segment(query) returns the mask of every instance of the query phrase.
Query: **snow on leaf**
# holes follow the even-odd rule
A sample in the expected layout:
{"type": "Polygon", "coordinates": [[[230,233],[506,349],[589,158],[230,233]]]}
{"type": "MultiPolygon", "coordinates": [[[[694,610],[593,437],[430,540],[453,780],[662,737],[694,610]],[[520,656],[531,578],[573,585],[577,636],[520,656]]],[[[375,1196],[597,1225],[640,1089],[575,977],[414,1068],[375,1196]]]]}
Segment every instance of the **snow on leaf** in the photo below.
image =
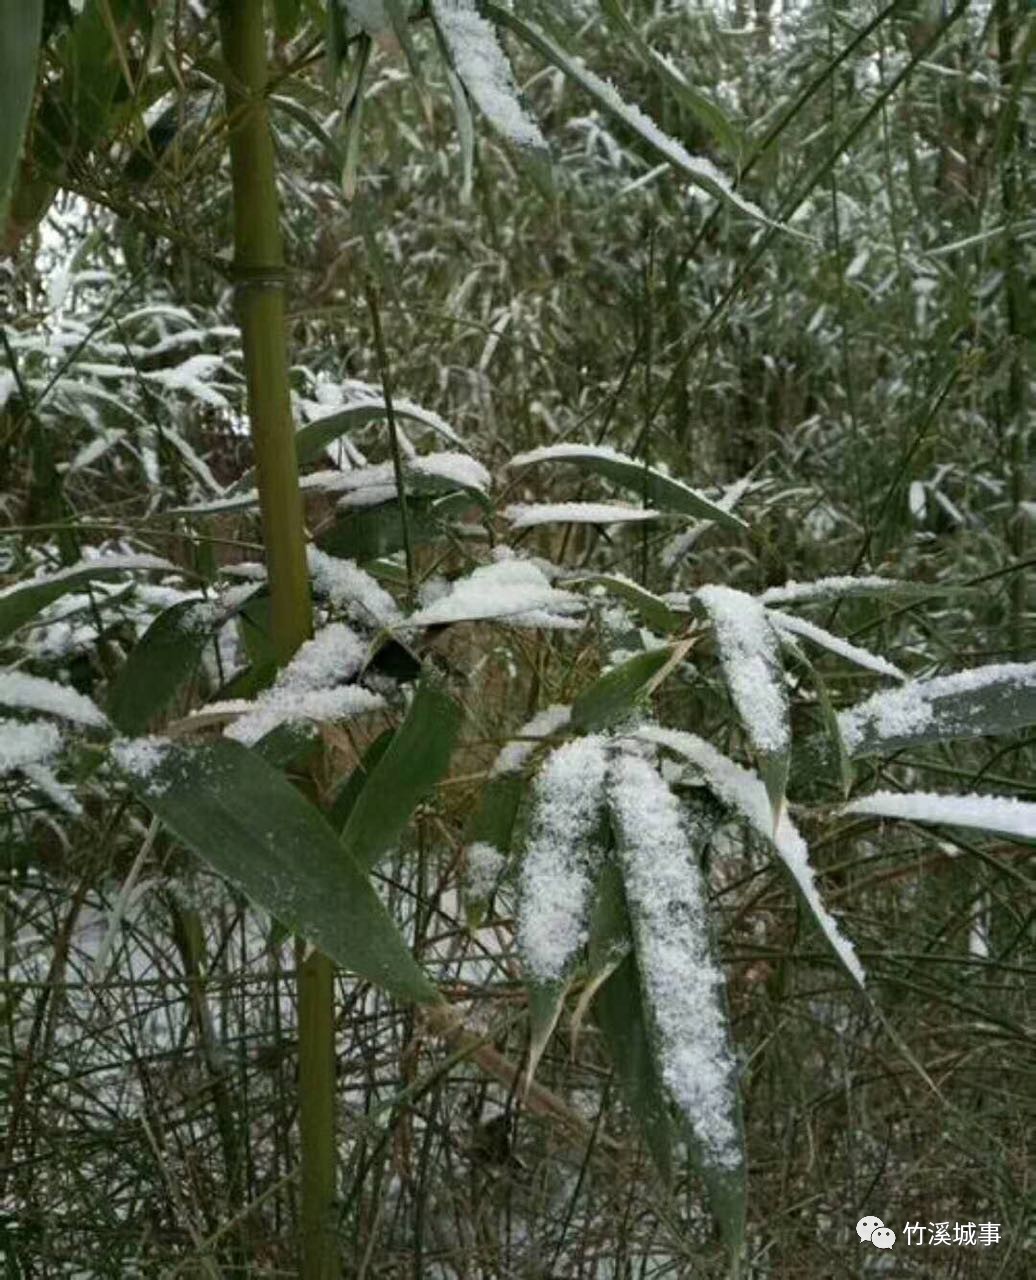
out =
{"type": "Polygon", "coordinates": [[[784,586],[767,588],[759,598],[766,605],[793,604],[804,604],[828,601],[843,597],[882,596],[906,590],[917,590],[916,585],[897,580],[874,575],[866,576],[856,576],[845,575],[827,577],[808,582],[797,582],[791,579],[784,586]]]}
{"type": "Polygon", "coordinates": [[[858,755],[945,738],[981,736],[987,734],[1008,732],[1036,722],[1036,663],[993,664],[930,679],[909,681],[897,689],[879,692],[839,714],[839,727],[849,754],[858,755]]]}
{"type": "Polygon", "coordinates": [[[729,587],[709,584],[695,594],[706,610],[714,626],[722,669],[735,706],[760,761],[775,813],[781,808],[790,752],[790,714],[777,635],[762,604],[753,597],[729,587]]]}
{"type": "Polygon", "coordinates": [[[73,722],[92,727],[105,727],[108,719],[89,698],[74,689],[50,680],[9,669],[0,671],[0,705],[45,712],[73,722]]]}
{"type": "Polygon", "coordinates": [[[324,627],[298,650],[288,665],[279,674],[273,686],[261,693],[246,713],[225,729],[224,734],[246,745],[253,745],[279,725],[304,721],[330,721],[367,713],[385,705],[381,697],[358,685],[346,683],[359,673],[367,657],[367,646],[353,630],[344,623],[333,623],[324,627]]]}
{"type": "Polygon", "coordinates": [[[548,147],[539,128],[522,104],[511,67],[491,25],[480,14],[474,0],[432,0],[433,17],[456,73],[465,89],[494,130],[513,145],[523,150],[546,152],[548,147]]]}
{"type": "Polygon", "coordinates": [[[505,619],[511,622],[519,622],[533,614],[537,616],[536,625],[547,626],[555,615],[564,618],[583,611],[584,603],[579,595],[554,588],[538,565],[530,561],[512,558],[477,568],[469,575],[452,583],[448,594],[409,617],[407,625],[424,626],[483,619],[505,619]]]}
{"type": "Polygon", "coordinates": [[[467,846],[465,850],[466,886],[468,893],[476,899],[488,899],[494,891],[506,865],[507,859],[496,847],[484,842],[476,842],[467,846]]]}
{"type": "Polygon", "coordinates": [[[926,793],[899,793],[879,791],[852,801],[840,811],[846,814],[869,815],[918,822],[979,829],[1036,842],[1036,804],[1009,797],[986,795],[950,795],[926,793]]]}
{"type": "Polygon", "coordinates": [[[774,225],[761,209],[734,190],[728,178],[708,158],[690,154],[680,142],[666,133],[634,103],[627,102],[612,84],[592,71],[581,57],[568,53],[538,26],[496,4],[486,4],[486,11],[497,21],[509,27],[586,91],[598,105],[636,134],[656,152],[690,179],[692,183],[740,212],[769,225],[774,225]]]}
{"type": "Polygon", "coordinates": [[[48,722],[27,723],[0,717],[0,776],[35,765],[43,765],[57,754],[61,746],[61,734],[56,726],[48,722]]]}
{"type": "Polygon", "coordinates": [[[686,732],[647,725],[637,732],[637,737],[667,748],[685,759],[704,776],[706,782],[719,799],[745,818],[756,831],[770,842],[791,874],[804,899],[831,945],[853,978],[862,986],[864,982],[864,972],[851,943],[843,934],[837,921],[824,906],[817,889],[806,843],[784,810],[774,827],[765,785],[758,775],[736,764],[706,741],[686,732]]]}
{"type": "Polygon", "coordinates": [[[634,458],[606,446],[565,443],[540,447],[517,455],[506,465],[513,469],[546,462],[572,462],[603,476],[612,482],[636,493],[662,510],[711,520],[731,528],[742,529],[746,527],[744,522],[695,489],[658,468],[648,466],[634,458]]]}
{"type": "Polygon", "coordinates": [[[401,615],[394,599],[371,575],[359,567],[351,560],[332,556],[310,545],[307,549],[307,558],[312,582],[317,591],[327,596],[333,607],[346,610],[359,621],[387,627],[397,623],[401,615]]]}
{"type": "Polygon", "coordinates": [[[886,659],[831,633],[823,628],[793,615],[771,609],[767,611],[770,620],[780,633],[786,633],[806,639],[855,664],[878,674],[902,681],[907,679],[906,674],[886,659]]]}
{"type": "Polygon", "coordinates": [[[594,863],[599,853],[597,843],[602,811],[607,762],[603,738],[589,735],[561,746],[549,756],[533,783],[529,836],[521,869],[518,939],[525,966],[534,980],[540,982],[561,981],[587,935],[594,863]]]}
{"type": "Polygon", "coordinates": [[[571,707],[561,704],[552,704],[537,713],[519,729],[518,733],[499,753],[492,767],[490,776],[501,776],[520,772],[542,740],[550,735],[563,729],[570,721],[571,707]]]}
{"type": "Polygon", "coordinates": [[[685,822],[678,802],[651,763],[626,751],[613,760],[608,777],[608,799],[616,827],[624,881],[636,942],[636,953],[649,1009],[658,1034],[663,1080],[698,1140],[709,1163],[731,1171],[742,1164],[736,1109],[735,1070],[722,1005],[723,975],[710,956],[704,887],[695,856],[694,835],[685,822]]]}
{"type": "Polygon", "coordinates": [[[648,508],[639,508],[624,504],[612,504],[585,502],[565,502],[553,504],[512,504],[502,512],[514,530],[518,530],[557,522],[597,524],[614,524],[649,521],[659,518],[662,513],[648,508]]]}

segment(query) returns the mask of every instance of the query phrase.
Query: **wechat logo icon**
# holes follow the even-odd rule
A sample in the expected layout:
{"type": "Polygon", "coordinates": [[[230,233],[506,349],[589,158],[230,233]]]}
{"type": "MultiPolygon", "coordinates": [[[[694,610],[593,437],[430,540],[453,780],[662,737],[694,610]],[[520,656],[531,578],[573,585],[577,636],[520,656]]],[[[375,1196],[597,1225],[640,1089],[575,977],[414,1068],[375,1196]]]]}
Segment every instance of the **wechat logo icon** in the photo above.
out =
{"type": "Polygon", "coordinates": [[[878,1249],[891,1249],[896,1242],[896,1234],[891,1228],[885,1227],[881,1219],[872,1215],[866,1215],[858,1221],[856,1228],[858,1236],[861,1242],[868,1241],[878,1249]]]}

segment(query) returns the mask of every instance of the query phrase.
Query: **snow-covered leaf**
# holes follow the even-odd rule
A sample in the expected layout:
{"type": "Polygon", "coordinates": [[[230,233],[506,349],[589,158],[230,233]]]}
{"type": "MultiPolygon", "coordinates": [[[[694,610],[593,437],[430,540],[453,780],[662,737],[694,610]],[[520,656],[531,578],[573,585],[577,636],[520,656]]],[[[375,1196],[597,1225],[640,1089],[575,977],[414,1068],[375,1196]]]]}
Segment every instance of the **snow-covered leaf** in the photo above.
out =
{"type": "Polygon", "coordinates": [[[101,710],[85,695],[70,687],[45,678],[34,676],[15,669],[1,669],[0,674],[0,705],[49,714],[87,727],[102,728],[107,727],[107,719],[101,710]]]}
{"type": "Polygon", "coordinates": [[[618,596],[634,608],[651,628],[660,633],[670,633],[677,630],[681,624],[681,619],[662,598],[622,574],[614,573],[602,573],[569,578],[565,580],[571,585],[584,582],[599,584],[608,592],[618,596]]]}
{"type": "Polygon", "coordinates": [[[755,598],[729,587],[711,585],[698,589],[696,596],[707,612],[714,626],[722,669],[733,701],[753,747],[766,785],[774,815],[778,817],[783,807],[791,751],[790,710],[780,653],[779,639],[763,605],[755,598]]]}
{"type": "Polygon", "coordinates": [[[558,444],[541,447],[515,456],[508,464],[512,469],[553,462],[573,463],[639,495],[660,510],[711,520],[726,527],[739,530],[747,527],[743,521],[691,487],[659,470],[608,447],[573,444],[558,444]]]}
{"type": "Polygon", "coordinates": [[[610,764],[608,795],[653,1047],[663,1082],[693,1137],[715,1206],[732,1248],[739,1247],[744,1227],[744,1167],[735,1064],[730,1047],[723,1000],[723,975],[710,954],[705,887],[697,861],[708,830],[703,823],[692,826],[675,797],[652,764],[632,751],[620,751],[610,764]]]}
{"type": "Polygon", "coordinates": [[[1013,732],[1036,722],[1036,663],[1010,663],[989,665],[926,680],[912,680],[894,690],[880,692],[839,714],[840,725],[849,755],[862,756],[951,739],[1013,732]]]}
{"type": "Polygon", "coordinates": [[[471,574],[454,582],[445,596],[412,615],[407,621],[408,626],[428,626],[466,621],[491,619],[515,622],[530,614],[544,615],[538,625],[549,625],[548,616],[563,622],[584,610],[585,603],[580,596],[554,587],[540,568],[531,561],[509,558],[475,569],[471,574]]]}
{"type": "Polygon", "coordinates": [[[414,959],[366,875],[322,815],[284,775],[240,744],[224,740],[204,746],[184,746],[153,739],[121,739],[113,745],[113,758],[139,797],[176,837],[290,929],[318,947],[339,964],[381,986],[404,1000],[435,1001],[437,993],[414,959]]]}
{"type": "Polygon", "coordinates": [[[706,157],[691,155],[679,141],[668,135],[636,105],[623,99],[615,86],[592,71],[581,57],[567,52],[538,26],[495,3],[486,3],[484,9],[499,24],[509,27],[524,41],[583,88],[602,109],[633,132],[657,154],[687,177],[694,184],[737,211],[759,221],[772,225],[761,209],[734,190],[728,178],[706,157]]]}
{"type": "Polygon", "coordinates": [[[573,740],[552,752],[539,771],[533,785],[528,837],[521,868],[518,940],[526,972],[535,984],[564,981],[587,938],[593,876],[600,859],[607,759],[604,740],[596,735],[573,740]]]}
{"type": "Polygon", "coordinates": [[[742,817],[773,846],[798,887],[806,904],[841,961],[857,983],[863,985],[864,973],[853,947],[820,898],[805,842],[785,810],[774,825],[766,787],[760,777],[736,764],[703,739],[686,732],[646,725],[637,732],[637,737],[669,749],[690,763],[720,800],[742,817]]]}
{"type": "Polygon", "coordinates": [[[906,674],[886,659],[836,635],[819,626],[797,616],[773,609],[767,609],[767,615],[779,633],[803,638],[859,666],[884,676],[903,681],[907,679],[906,674]]]}
{"type": "Polygon", "coordinates": [[[574,523],[604,525],[631,523],[641,523],[658,519],[662,513],[648,508],[639,508],[624,504],[613,504],[582,502],[565,502],[550,504],[513,504],[504,509],[504,515],[515,531],[552,523],[574,523]]]}
{"type": "Polygon", "coordinates": [[[972,794],[964,795],[879,791],[852,801],[842,809],[843,813],[875,816],[923,823],[979,829],[1027,841],[1036,841],[1036,804],[1011,797],[972,794]]]}
{"type": "Polygon", "coordinates": [[[104,555],[91,559],[86,559],[64,569],[18,582],[0,590],[0,641],[23,625],[56,599],[93,579],[134,572],[178,572],[177,567],[161,557],[145,554],[131,555],[104,555]]]}
{"type": "Polygon", "coordinates": [[[492,26],[480,13],[475,0],[431,0],[432,16],[455,73],[466,91],[494,130],[506,141],[522,152],[526,152],[544,161],[550,160],[547,144],[537,125],[521,102],[512,70],[492,26]]]}

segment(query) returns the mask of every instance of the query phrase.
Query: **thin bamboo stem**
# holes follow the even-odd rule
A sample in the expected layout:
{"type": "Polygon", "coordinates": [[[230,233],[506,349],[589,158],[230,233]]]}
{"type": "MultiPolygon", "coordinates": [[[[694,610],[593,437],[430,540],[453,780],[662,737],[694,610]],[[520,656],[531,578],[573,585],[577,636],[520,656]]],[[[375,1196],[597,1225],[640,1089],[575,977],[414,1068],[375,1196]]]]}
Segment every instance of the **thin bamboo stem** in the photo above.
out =
{"type": "MultiPolygon", "coordinates": [[[[227,98],[234,211],[234,270],[271,599],[272,638],[278,662],[285,663],[310,633],[311,611],[303,518],[291,408],[285,321],[285,269],[276,184],[274,149],[266,101],[269,77],[263,0],[222,0],[221,38],[229,75],[227,98]]],[[[301,1274],[304,1280],[331,1280],[339,1273],[334,1227],[335,1174],[333,966],[327,957],[314,952],[299,965],[298,1000],[300,1052],[299,1091],[301,1170],[301,1274]]]]}

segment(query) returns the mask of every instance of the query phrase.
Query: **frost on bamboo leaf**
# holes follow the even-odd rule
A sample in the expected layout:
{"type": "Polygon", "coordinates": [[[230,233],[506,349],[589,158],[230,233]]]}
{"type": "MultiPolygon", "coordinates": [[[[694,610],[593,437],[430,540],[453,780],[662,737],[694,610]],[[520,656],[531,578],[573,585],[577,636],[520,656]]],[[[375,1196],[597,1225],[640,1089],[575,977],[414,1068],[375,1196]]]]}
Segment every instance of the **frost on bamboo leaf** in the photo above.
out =
{"type": "Polygon", "coordinates": [[[708,613],[715,630],[721,666],[734,704],[757,756],[776,823],[782,811],[789,767],[791,744],[789,703],[780,656],[779,639],[763,605],[748,594],[723,586],[711,585],[699,589],[697,598],[708,613]]]}
{"type": "Polygon", "coordinates": [[[550,754],[534,783],[528,836],[521,870],[518,941],[529,983],[531,1038],[528,1072],[530,1080],[559,1015],[568,979],[587,938],[594,880],[602,854],[602,822],[607,761],[604,739],[594,736],[574,740],[550,754]]]}
{"type": "Polygon", "coordinates": [[[651,763],[625,750],[613,760],[608,777],[608,796],[647,1007],[657,1042],[664,1083],[699,1143],[705,1161],[726,1171],[737,1170],[743,1162],[737,1117],[736,1076],[722,1003],[723,975],[710,956],[704,885],[696,860],[697,832],[690,829],[678,801],[651,763]]]}

